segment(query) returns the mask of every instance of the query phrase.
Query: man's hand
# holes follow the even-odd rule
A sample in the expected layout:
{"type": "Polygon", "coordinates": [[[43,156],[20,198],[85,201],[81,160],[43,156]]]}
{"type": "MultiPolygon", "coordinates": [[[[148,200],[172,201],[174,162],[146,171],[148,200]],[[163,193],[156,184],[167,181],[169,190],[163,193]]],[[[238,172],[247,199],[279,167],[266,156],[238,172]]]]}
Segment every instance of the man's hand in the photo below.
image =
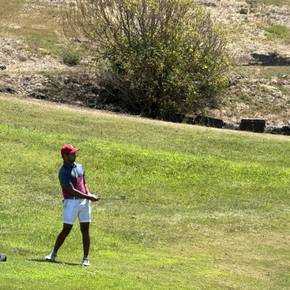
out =
{"type": "Polygon", "coordinates": [[[95,194],[91,193],[88,193],[89,199],[94,202],[101,200],[100,199],[100,197],[95,194]]]}

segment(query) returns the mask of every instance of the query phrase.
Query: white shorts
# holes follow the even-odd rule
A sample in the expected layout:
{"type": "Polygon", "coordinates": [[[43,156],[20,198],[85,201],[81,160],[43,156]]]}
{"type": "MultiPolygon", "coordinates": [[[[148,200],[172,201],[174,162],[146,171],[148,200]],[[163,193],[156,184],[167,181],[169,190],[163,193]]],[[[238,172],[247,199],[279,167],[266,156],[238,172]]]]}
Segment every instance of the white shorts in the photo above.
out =
{"type": "Polygon", "coordinates": [[[73,225],[77,217],[78,217],[80,223],[90,223],[91,221],[91,201],[86,199],[64,199],[63,204],[63,223],[73,225]]]}

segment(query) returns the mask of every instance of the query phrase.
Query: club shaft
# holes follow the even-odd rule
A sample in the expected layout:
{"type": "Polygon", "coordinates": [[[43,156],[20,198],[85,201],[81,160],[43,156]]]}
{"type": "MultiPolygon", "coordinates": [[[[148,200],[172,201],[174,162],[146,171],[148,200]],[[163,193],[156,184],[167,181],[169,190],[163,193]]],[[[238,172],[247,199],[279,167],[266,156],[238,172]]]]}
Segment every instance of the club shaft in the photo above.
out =
{"type": "Polygon", "coordinates": [[[102,199],[100,200],[125,200],[125,197],[123,196],[104,196],[102,197],[103,196],[99,197],[102,199]]]}

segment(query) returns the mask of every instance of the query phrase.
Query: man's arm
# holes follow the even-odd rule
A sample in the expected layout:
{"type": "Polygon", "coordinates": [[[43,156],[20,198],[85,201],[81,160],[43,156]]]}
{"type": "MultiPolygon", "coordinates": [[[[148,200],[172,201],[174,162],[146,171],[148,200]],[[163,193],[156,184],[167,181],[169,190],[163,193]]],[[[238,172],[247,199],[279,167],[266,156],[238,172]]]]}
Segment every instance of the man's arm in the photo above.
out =
{"type": "Polygon", "coordinates": [[[95,201],[98,201],[102,198],[95,193],[91,193],[86,182],[85,174],[85,170],[84,172],[83,175],[83,179],[85,190],[86,188],[86,193],[89,194],[93,195],[98,199],[95,201]]]}
{"type": "Polygon", "coordinates": [[[86,190],[86,193],[90,193],[87,183],[86,184],[85,171],[83,177],[84,186],[86,190]]]}
{"type": "Polygon", "coordinates": [[[100,199],[97,196],[88,192],[86,194],[76,189],[75,189],[73,185],[70,185],[72,186],[66,189],[71,195],[79,198],[88,199],[92,201],[97,201],[100,199]]]}
{"type": "Polygon", "coordinates": [[[71,181],[71,179],[70,175],[63,171],[60,171],[59,174],[59,180],[62,187],[63,188],[69,192],[72,196],[85,199],[88,199],[92,201],[96,201],[100,199],[99,198],[93,194],[89,193],[90,192],[84,193],[76,189],[71,181]]]}

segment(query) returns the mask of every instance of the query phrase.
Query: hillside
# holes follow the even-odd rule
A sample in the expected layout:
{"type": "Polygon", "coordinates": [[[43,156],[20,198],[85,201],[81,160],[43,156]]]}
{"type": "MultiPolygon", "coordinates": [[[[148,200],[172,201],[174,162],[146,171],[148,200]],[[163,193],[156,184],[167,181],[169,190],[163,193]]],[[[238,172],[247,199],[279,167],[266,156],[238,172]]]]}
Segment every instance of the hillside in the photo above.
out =
{"type": "Polygon", "coordinates": [[[0,264],[1,281],[0,289],[139,289],[289,289],[290,252],[289,215],[290,174],[289,139],[282,136],[275,137],[162,122],[49,103],[28,99],[18,99],[10,96],[0,96],[0,144],[2,159],[0,165],[0,251],[8,255],[8,261],[0,264]],[[81,149],[78,160],[86,167],[88,185],[102,196],[126,196],[125,200],[104,200],[95,205],[93,211],[94,219],[91,230],[91,268],[81,268],[80,262],[82,256],[81,239],[77,224],[59,253],[59,263],[43,263],[42,258],[50,251],[55,237],[61,226],[61,211],[62,205],[57,178],[57,171],[61,163],[59,152],[60,146],[68,141],[81,149]]]}
{"type": "MultiPolygon", "coordinates": [[[[224,96],[220,109],[207,112],[211,116],[220,117],[226,121],[237,122],[242,118],[249,117],[258,117],[265,118],[269,124],[287,124],[290,119],[290,11],[289,0],[247,0],[243,1],[227,0],[197,0],[198,3],[210,11],[214,20],[225,29],[229,44],[229,49],[237,66],[232,76],[230,86],[224,96]]],[[[98,76],[93,73],[90,65],[94,62],[89,52],[85,51],[80,43],[76,43],[73,47],[65,41],[59,19],[59,13],[63,0],[44,0],[38,1],[26,0],[0,0],[1,7],[0,20],[0,92],[18,95],[25,95],[42,99],[48,99],[59,102],[68,102],[98,108],[105,108],[97,101],[98,76]],[[63,57],[75,53],[76,46],[78,56],[81,60],[81,64],[76,67],[69,67],[63,63],[63,57]]]]}

